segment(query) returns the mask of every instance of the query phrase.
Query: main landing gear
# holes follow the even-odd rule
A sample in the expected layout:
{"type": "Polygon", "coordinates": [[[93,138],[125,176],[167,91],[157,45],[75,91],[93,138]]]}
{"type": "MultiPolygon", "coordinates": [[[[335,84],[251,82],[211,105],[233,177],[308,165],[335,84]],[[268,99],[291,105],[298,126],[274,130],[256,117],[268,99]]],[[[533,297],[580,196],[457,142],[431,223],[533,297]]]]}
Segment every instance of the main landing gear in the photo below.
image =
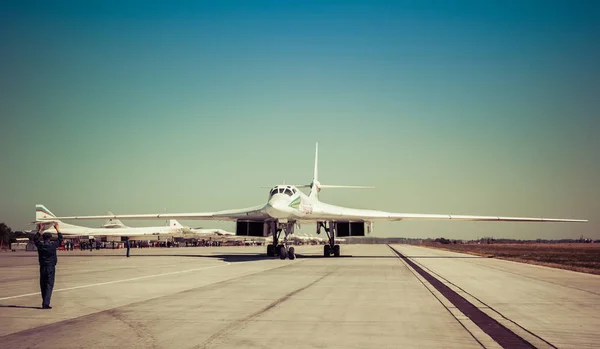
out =
{"type": "Polygon", "coordinates": [[[267,245],[267,257],[274,257],[278,256],[282,260],[286,259],[286,257],[293,261],[296,257],[295,250],[293,246],[286,248],[287,244],[287,239],[288,235],[293,234],[294,230],[294,222],[283,223],[273,222],[269,222],[269,229],[273,237],[273,244],[267,245]],[[284,239],[283,244],[279,244],[279,238],[283,230],[284,234],[284,239]]]}
{"type": "Polygon", "coordinates": [[[340,257],[340,246],[335,243],[335,238],[337,227],[337,222],[329,222],[329,228],[326,224],[326,222],[317,222],[317,234],[320,234],[322,227],[326,233],[328,239],[327,243],[324,247],[324,256],[329,257],[332,255],[336,257],[340,257]]]}

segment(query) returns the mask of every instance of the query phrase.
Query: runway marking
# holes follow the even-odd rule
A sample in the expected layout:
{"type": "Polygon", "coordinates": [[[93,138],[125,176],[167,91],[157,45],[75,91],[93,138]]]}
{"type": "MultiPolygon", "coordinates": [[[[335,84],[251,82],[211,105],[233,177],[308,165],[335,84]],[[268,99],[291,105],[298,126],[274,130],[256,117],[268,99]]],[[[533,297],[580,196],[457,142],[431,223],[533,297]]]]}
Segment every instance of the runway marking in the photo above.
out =
{"type": "MultiPolygon", "coordinates": [[[[66,291],[84,288],[107,285],[112,284],[139,280],[157,277],[172,275],[190,272],[209,269],[227,266],[232,263],[227,262],[224,264],[218,265],[199,268],[190,269],[179,271],[150,275],[132,278],[126,279],[116,280],[98,283],[71,287],[59,289],[56,289],[52,292],[57,292],[66,291]]],[[[38,292],[34,293],[31,293],[19,295],[0,298],[0,301],[31,296],[40,295],[42,292],[38,292]]]]}
{"type": "Polygon", "coordinates": [[[414,262],[392,247],[388,245],[401,259],[411,267],[437,290],[459,310],[484,332],[490,336],[495,341],[504,348],[535,348],[532,344],[497,321],[485,313],[449,287],[424,270],[414,262]]]}
{"type": "MultiPolygon", "coordinates": [[[[465,290],[459,286],[440,275],[429,268],[420,263],[415,261],[418,265],[425,269],[429,272],[434,275],[457,288],[462,292],[463,292],[476,300],[493,311],[506,320],[512,323],[521,329],[533,336],[542,341],[548,345],[553,348],[557,348],[556,346],[522,326],[513,320],[507,317],[497,310],[477,297],[470,293],[465,290]]],[[[527,276],[511,272],[507,272],[518,276],[527,276]]],[[[498,268],[491,267],[492,269],[496,269],[500,271],[506,271],[498,268]]],[[[476,264],[483,267],[487,265],[481,264],[476,264]]],[[[531,278],[536,280],[543,281],[543,280],[535,278],[531,278]]]]}

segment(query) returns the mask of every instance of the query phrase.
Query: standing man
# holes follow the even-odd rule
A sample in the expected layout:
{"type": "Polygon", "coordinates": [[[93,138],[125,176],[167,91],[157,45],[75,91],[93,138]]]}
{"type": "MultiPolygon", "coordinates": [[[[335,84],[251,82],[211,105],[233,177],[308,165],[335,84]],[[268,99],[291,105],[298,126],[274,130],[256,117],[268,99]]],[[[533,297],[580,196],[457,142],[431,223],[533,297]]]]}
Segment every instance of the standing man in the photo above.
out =
{"type": "Polygon", "coordinates": [[[56,249],[61,245],[63,238],[62,234],[59,229],[59,224],[55,221],[54,226],[58,234],[58,240],[54,242],[50,240],[51,235],[48,231],[42,235],[40,234],[43,229],[43,224],[38,224],[38,231],[34,237],[34,242],[37,248],[40,268],[40,286],[42,298],[42,309],[52,309],[50,302],[54,284],[55,276],[55,267],[57,263],[57,258],[56,249]],[[41,236],[44,240],[39,240],[41,236]]]}
{"type": "Polygon", "coordinates": [[[125,240],[126,248],[126,256],[129,257],[130,255],[130,242],[129,237],[126,237],[126,242],[125,240]]]}

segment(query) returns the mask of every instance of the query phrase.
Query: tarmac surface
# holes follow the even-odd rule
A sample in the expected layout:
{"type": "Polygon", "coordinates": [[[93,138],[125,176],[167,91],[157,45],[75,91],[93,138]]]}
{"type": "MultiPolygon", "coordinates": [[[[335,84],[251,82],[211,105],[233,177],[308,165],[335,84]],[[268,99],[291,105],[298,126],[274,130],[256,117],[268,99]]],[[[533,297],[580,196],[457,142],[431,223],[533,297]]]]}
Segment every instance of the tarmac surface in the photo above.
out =
{"type": "Polygon", "coordinates": [[[126,258],[123,250],[60,251],[51,310],[41,310],[37,252],[0,252],[0,348],[391,348],[498,348],[502,347],[571,348],[600,348],[600,276],[406,245],[342,245],[342,258],[322,258],[322,246],[296,246],[298,259],[292,261],[267,258],[263,247],[215,247],[132,249],[132,257],[126,258]]]}

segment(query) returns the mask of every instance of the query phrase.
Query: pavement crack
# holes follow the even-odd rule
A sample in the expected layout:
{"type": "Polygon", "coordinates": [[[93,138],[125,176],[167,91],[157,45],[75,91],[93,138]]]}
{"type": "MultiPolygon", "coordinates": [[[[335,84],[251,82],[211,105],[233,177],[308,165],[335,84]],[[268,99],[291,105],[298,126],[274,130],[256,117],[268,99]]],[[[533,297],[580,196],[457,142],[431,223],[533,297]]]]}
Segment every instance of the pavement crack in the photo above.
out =
{"type": "Polygon", "coordinates": [[[306,285],[295,290],[281,297],[259,310],[243,318],[237,320],[212,335],[202,344],[194,348],[198,349],[205,349],[210,347],[215,341],[229,333],[234,329],[242,326],[248,322],[262,315],[280,305],[288,300],[292,297],[316,284],[337,270],[338,268],[331,270],[315,280],[306,285]]]}
{"type": "Polygon", "coordinates": [[[126,325],[136,336],[140,341],[144,343],[144,348],[157,348],[155,339],[152,335],[152,331],[149,331],[145,326],[140,324],[136,325],[128,321],[119,310],[115,309],[111,309],[107,311],[106,310],[106,314],[119,321],[126,325]]]}

